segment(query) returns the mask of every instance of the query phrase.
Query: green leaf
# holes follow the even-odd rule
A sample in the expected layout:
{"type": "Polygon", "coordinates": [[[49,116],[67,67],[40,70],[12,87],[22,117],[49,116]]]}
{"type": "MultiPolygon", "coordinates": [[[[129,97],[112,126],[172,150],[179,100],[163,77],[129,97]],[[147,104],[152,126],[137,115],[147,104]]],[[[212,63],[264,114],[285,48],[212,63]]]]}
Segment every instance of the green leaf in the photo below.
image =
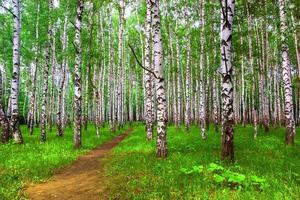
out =
{"type": "Polygon", "coordinates": [[[213,174],[215,175],[213,177],[215,182],[220,183],[221,183],[225,181],[225,177],[222,176],[217,174],[213,174]]]}
{"type": "Polygon", "coordinates": [[[255,183],[262,183],[266,182],[266,180],[257,176],[251,176],[251,181],[255,183]]]}
{"type": "Polygon", "coordinates": [[[203,171],[204,167],[201,165],[197,166],[193,166],[193,172],[198,173],[204,172],[203,171]]]}
{"type": "Polygon", "coordinates": [[[217,171],[222,171],[225,169],[223,167],[214,163],[211,163],[208,168],[208,171],[214,171],[212,172],[217,171]]]}

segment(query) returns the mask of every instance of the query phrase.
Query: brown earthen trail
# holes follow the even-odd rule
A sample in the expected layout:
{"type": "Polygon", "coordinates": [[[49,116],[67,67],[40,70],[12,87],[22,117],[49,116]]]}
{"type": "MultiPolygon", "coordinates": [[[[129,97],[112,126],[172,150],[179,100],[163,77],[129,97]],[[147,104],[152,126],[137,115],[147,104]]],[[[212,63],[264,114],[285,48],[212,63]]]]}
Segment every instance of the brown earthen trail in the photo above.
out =
{"type": "Polygon", "coordinates": [[[48,181],[44,183],[37,183],[29,185],[25,190],[25,194],[26,198],[33,200],[99,200],[103,194],[106,188],[104,178],[105,180],[104,167],[103,161],[107,155],[108,156],[112,148],[119,144],[132,130],[130,129],[126,131],[126,132],[110,141],[96,148],[87,154],[80,157],[71,165],[59,171],[48,181]]]}

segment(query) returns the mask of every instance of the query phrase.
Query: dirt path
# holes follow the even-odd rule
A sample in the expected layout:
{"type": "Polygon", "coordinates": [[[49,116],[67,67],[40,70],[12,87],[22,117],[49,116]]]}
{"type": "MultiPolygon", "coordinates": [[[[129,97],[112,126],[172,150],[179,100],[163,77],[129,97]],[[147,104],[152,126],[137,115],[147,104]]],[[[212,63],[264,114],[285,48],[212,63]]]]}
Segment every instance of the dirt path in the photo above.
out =
{"type": "Polygon", "coordinates": [[[61,170],[48,181],[44,183],[38,183],[29,185],[25,190],[25,194],[27,198],[34,200],[100,200],[100,194],[106,189],[104,183],[104,177],[105,179],[104,170],[103,159],[108,156],[112,148],[122,141],[132,130],[130,129],[125,132],[125,133],[102,145],[93,150],[89,153],[78,158],[74,163],[67,167],[61,170]]]}

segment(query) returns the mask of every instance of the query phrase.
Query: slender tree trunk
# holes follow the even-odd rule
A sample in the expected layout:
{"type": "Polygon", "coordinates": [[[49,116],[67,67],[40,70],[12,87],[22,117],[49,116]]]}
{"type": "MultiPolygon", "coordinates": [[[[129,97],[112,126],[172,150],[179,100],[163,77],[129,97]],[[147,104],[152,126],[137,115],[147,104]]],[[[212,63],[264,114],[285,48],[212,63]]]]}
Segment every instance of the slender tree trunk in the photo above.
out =
{"type": "Polygon", "coordinates": [[[54,101],[55,94],[54,89],[55,91],[55,75],[57,59],[56,58],[56,41],[55,34],[56,30],[54,27],[53,31],[53,35],[54,37],[52,39],[53,44],[52,45],[52,61],[51,78],[51,88],[50,92],[49,113],[49,132],[52,132],[53,120],[54,101]]]}
{"type": "MultiPolygon", "coordinates": [[[[145,107],[146,112],[145,119],[146,122],[147,140],[152,140],[153,136],[153,131],[152,112],[152,76],[150,72],[146,71],[145,72],[145,100],[144,98],[146,109],[145,107]]],[[[152,65],[151,58],[152,58],[151,53],[151,30],[152,32],[151,25],[152,20],[151,15],[151,11],[152,7],[151,0],[147,0],[147,5],[146,24],[146,28],[145,49],[145,67],[148,69],[152,69],[152,65]]]]}
{"type": "Polygon", "coordinates": [[[139,105],[140,107],[139,102],[139,93],[138,80],[139,78],[137,73],[137,69],[136,68],[136,73],[135,73],[136,75],[134,83],[135,88],[135,92],[136,96],[135,97],[136,113],[136,121],[140,121],[140,109],[139,105]]]}
{"type": "Polygon", "coordinates": [[[178,108],[177,103],[177,97],[176,84],[177,86],[176,81],[176,73],[174,72],[172,72],[173,77],[172,82],[173,80],[172,84],[173,82],[173,110],[174,114],[173,112],[173,117],[176,129],[178,129],[179,125],[177,115],[178,115],[177,108],[178,108]]]}
{"type": "Polygon", "coordinates": [[[125,4],[124,0],[119,0],[120,9],[119,18],[119,27],[118,46],[118,60],[117,79],[117,115],[118,127],[119,129],[122,121],[122,80],[121,80],[123,65],[123,41],[124,23],[124,16],[125,4]]]}
{"type": "Polygon", "coordinates": [[[11,137],[10,132],[9,122],[6,115],[5,116],[4,110],[2,106],[3,90],[2,77],[2,73],[0,69],[0,82],[1,80],[0,87],[0,91],[1,89],[0,96],[1,101],[0,104],[0,125],[2,129],[2,131],[0,137],[0,143],[7,143],[11,137]]]}
{"type": "Polygon", "coordinates": [[[67,36],[68,28],[68,10],[65,16],[64,26],[63,39],[63,48],[62,46],[63,58],[61,72],[61,77],[59,85],[58,98],[57,107],[56,120],[57,130],[57,134],[58,136],[62,136],[64,135],[64,131],[62,125],[62,113],[63,105],[62,101],[63,101],[64,88],[66,76],[67,57],[66,52],[68,40],[68,34],[67,36]]]}
{"type": "Polygon", "coordinates": [[[181,122],[181,99],[182,95],[181,88],[181,80],[180,67],[181,69],[180,64],[180,54],[179,50],[180,51],[179,47],[178,34],[176,37],[176,52],[177,68],[177,106],[178,104],[177,113],[177,121],[178,125],[177,129],[180,126],[181,122]]]}
{"type": "Polygon", "coordinates": [[[165,92],[164,76],[163,63],[163,49],[161,32],[160,21],[159,0],[152,0],[146,3],[151,3],[152,9],[151,11],[153,28],[152,32],[153,40],[153,52],[154,68],[154,72],[157,78],[156,81],[156,88],[157,110],[157,147],[156,154],[158,157],[165,158],[167,155],[167,141],[166,137],[167,135],[166,131],[167,121],[167,106],[165,92]]]}
{"type": "Polygon", "coordinates": [[[232,72],[233,70],[231,61],[232,57],[231,49],[232,43],[232,31],[234,12],[234,8],[235,0],[221,0],[222,7],[221,24],[222,24],[221,37],[221,65],[220,72],[222,76],[222,102],[223,106],[222,129],[222,137],[221,160],[227,160],[234,161],[234,143],[233,139],[234,131],[233,126],[234,122],[233,101],[233,95],[232,72]]]}
{"type": "Polygon", "coordinates": [[[293,109],[293,101],[291,81],[291,68],[290,64],[288,48],[286,36],[286,31],[287,27],[286,23],[285,2],[285,0],[279,0],[280,15],[281,27],[282,49],[282,55],[281,53],[282,61],[282,72],[284,88],[285,106],[285,116],[286,134],[285,143],[289,145],[293,145],[294,143],[295,131],[295,127],[293,109]]]}
{"type": "MultiPolygon", "coordinates": [[[[37,68],[39,64],[39,59],[38,55],[39,49],[38,44],[36,41],[35,48],[35,60],[33,72],[32,81],[32,86],[30,94],[30,101],[29,118],[29,122],[28,120],[30,134],[32,135],[33,133],[34,113],[35,110],[36,86],[37,72],[37,68]]],[[[38,0],[37,7],[37,12],[36,25],[36,29],[35,38],[37,42],[39,38],[39,17],[40,5],[38,0]]]]}
{"type": "Polygon", "coordinates": [[[200,72],[199,91],[199,108],[200,122],[202,137],[203,140],[207,139],[206,138],[206,123],[205,119],[206,117],[205,108],[205,104],[204,77],[203,73],[204,69],[204,37],[205,17],[205,2],[202,0],[201,1],[200,5],[201,7],[200,18],[201,23],[200,42],[201,49],[200,52],[200,72]]]}
{"type": "Polygon", "coordinates": [[[76,30],[75,35],[75,41],[74,41],[76,53],[75,61],[74,74],[75,83],[74,88],[74,92],[75,96],[74,101],[75,114],[74,125],[74,148],[77,149],[81,147],[81,113],[82,115],[81,106],[82,99],[81,84],[81,34],[80,36],[81,30],[81,25],[83,9],[83,0],[77,0],[77,13],[75,27],[76,30]]]}
{"type": "Polygon", "coordinates": [[[188,133],[190,127],[191,113],[191,102],[190,85],[190,77],[191,79],[190,70],[190,55],[191,51],[190,42],[190,36],[188,36],[187,43],[188,41],[187,48],[187,56],[186,73],[186,102],[185,119],[185,128],[188,133]]]}
{"type": "Polygon", "coordinates": [[[109,29],[108,34],[108,67],[109,73],[107,87],[108,87],[107,94],[107,98],[109,99],[107,105],[108,118],[110,130],[111,132],[114,131],[113,116],[114,109],[113,111],[112,107],[112,103],[111,102],[112,96],[113,80],[112,82],[113,72],[113,66],[111,58],[112,53],[111,48],[111,38],[112,24],[111,9],[112,11],[111,4],[109,4],[108,7],[107,11],[108,15],[108,24],[109,22],[108,29],[109,29]]]}
{"type": "Polygon", "coordinates": [[[10,106],[11,106],[10,111],[11,109],[10,130],[16,143],[20,144],[24,142],[23,141],[22,135],[20,130],[18,118],[19,114],[18,104],[19,100],[19,89],[20,67],[20,37],[21,25],[20,4],[20,0],[13,0],[13,11],[14,17],[13,15],[14,20],[13,33],[13,73],[11,85],[10,106]]]}
{"type": "Polygon", "coordinates": [[[48,88],[48,81],[49,71],[51,60],[52,40],[53,33],[52,22],[52,16],[51,18],[53,7],[53,0],[49,0],[49,11],[48,38],[48,43],[46,55],[46,63],[44,69],[44,77],[42,103],[41,123],[41,141],[44,142],[46,141],[46,132],[47,114],[47,108],[48,88]]]}
{"type": "Polygon", "coordinates": [[[257,136],[257,112],[255,102],[255,76],[253,60],[252,49],[252,37],[251,33],[252,29],[251,28],[252,24],[252,19],[248,9],[247,7],[248,17],[248,37],[249,55],[249,64],[252,76],[252,89],[251,87],[252,93],[252,98],[251,103],[253,120],[254,132],[254,138],[258,137],[257,136]]]}

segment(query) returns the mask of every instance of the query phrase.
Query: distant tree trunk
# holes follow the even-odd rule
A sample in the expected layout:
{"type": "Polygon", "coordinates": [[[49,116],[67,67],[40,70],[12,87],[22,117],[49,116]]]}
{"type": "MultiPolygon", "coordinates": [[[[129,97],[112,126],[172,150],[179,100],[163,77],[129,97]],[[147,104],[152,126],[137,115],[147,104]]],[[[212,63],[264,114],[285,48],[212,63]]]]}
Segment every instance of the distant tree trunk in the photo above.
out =
{"type": "MultiPolygon", "coordinates": [[[[35,47],[35,60],[33,72],[32,81],[32,85],[30,93],[30,99],[29,118],[29,122],[28,120],[29,129],[31,136],[33,133],[34,113],[35,109],[36,88],[37,71],[37,67],[39,63],[39,59],[38,54],[39,50],[38,43],[39,42],[36,42],[35,47]]],[[[38,41],[39,37],[39,19],[40,5],[38,0],[37,6],[37,10],[36,27],[35,37],[36,41],[38,41]]]]}
{"type": "Polygon", "coordinates": [[[286,144],[290,145],[294,145],[295,129],[294,117],[293,112],[293,101],[291,81],[291,68],[290,64],[288,48],[287,44],[286,33],[287,26],[286,23],[285,2],[285,0],[279,0],[280,15],[281,27],[282,49],[282,73],[284,86],[285,108],[285,116],[286,132],[286,136],[285,140],[286,144]]]}
{"type": "Polygon", "coordinates": [[[249,13],[249,10],[247,10],[248,12],[248,37],[249,55],[249,64],[252,76],[252,98],[251,103],[253,120],[254,132],[254,138],[258,137],[257,136],[257,112],[255,102],[255,75],[253,61],[252,49],[252,45],[251,30],[252,32],[251,25],[252,21],[251,16],[249,13]]]}
{"type": "Polygon", "coordinates": [[[206,123],[205,118],[206,120],[205,105],[205,99],[204,81],[203,73],[204,69],[204,36],[205,16],[205,2],[202,0],[201,1],[200,5],[201,7],[200,18],[201,23],[200,42],[201,49],[200,54],[201,55],[200,60],[200,72],[199,91],[199,107],[200,123],[201,127],[202,139],[205,140],[206,138],[206,123]]]}
{"type": "Polygon", "coordinates": [[[215,76],[217,75],[214,75],[214,80],[213,85],[214,89],[213,94],[213,106],[214,120],[215,132],[217,133],[219,132],[218,127],[219,122],[218,121],[218,82],[216,77],[215,76]]]}
{"type": "MultiPolygon", "coordinates": [[[[140,114],[139,99],[139,94],[138,79],[138,75],[136,75],[134,84],[135,88],[136,98],[135,97],[136,112],[136,121],[140,121],[140,114]]],[[[137,73],[138,72],[134,73],[137,74],[137,73]]]]}
{"type": "Polygon", "coordinates": [[[173,84],[173,110],[174,114],[173,112],[173,117],[176,129],[178,129],[179,125],[177,115],[178,117],[177,107],[178,109],[177,102],[177,97],[176,84],[177,86],[176,81],[176,73],[174,72],[172,72],[173,78],[172,82],[173,84]]]}
{"type": "Polygon", "coordinates": [[[107,96],[108,99],[107,106],[108,120],[111,133],[113,130],[114,132],[113,115],[114,110],[112,108],[112,102],[110,99],[113,99],[112,95],[113,82],[112,77],[113,79],[113,66],[111,58],[112,53],[111,48],[111,40],[112,24],[111,9],[112,11],[111,4],[109,4],[108,7],[107,11],[108,15],[108,37],[108,67],[109,73],[107,87],[108,87],[107,96]]]}
{"type": "Polygon", "coordinates": [[[163,51],[160,21],[159,4],[159,0],[151,0],[151,2],[146,2],[152,4],[152,11],[151,9],[153,27],[152,34],[153,44],[154,72],[157,76],[156,83],[156,88],[157,110],[157,149],[156,153],[158,157],[162,157],[163,158],[167,156],[167,141],[166,137],[167,135],[166,131],[167,121],[167,108],[165,92],[164,76],[163,63],[163,51]]]}
{"type": "Polygon", "coordinates": [[[0,69],[0,91],[1,89],[0,96],[1,101],[0,104],[0,125],[2,129],[2,131],[0,137],[0,143],[7,143],[11,137],[10,132],[9,122],[6,115],[5,116],[4,110],[2,106],[3,90],[2,77],[2,73],[0,69]]]}
{"type": "Polygon", "coordinates": [[[64,26],[63,37],[63,48],[62,46],[63,58],[61,72],[62,72],[60,81],[59,86],[58,96],[57,111],[56,116],[57,134],[58,136],[62,136],[64,135],[64,131],[62,125],[62,118],[63,100],[64,88],[66,76],[67,57],[66,52],[68,41],[68,34],[67,36],[68,28],[68,10],[65,16],[64,26]]]}
{"type": "Polygon", "coordinates": [[[130,67],[129,72],[129,118],[131,125],[133,122],[133,98],[132,100],[133,96],[132,98],[133,93],[132,95],[133,87],[133,80],[132,69],[130,65],[129,69],[130,67]]]}
{"type": "Polygon", "coordinates": [[[52,61],[51,78],[51,88],[50,92],[49,113],[49,132],[52,132],[53,120],[54,101],[55,91],[54,93],[55,87],[55,75],[57,59],[56,58],[56,41],[55,34],[56,30],[54,27],[52,35],[55,37],[52,37],[52,43],[53,41],[52,48],[52,61]]]}
{"type": "Polygon", "coordinates": [[[74,72],[74,80],[75,78],[74,89],[75,94],[74,103],[75,112],[74,121],[74,148],[77,149],[81,147],[81,113],[82,115],[81,106],[82,99],[81,84],[81,35],[80,37],[81,29],[81,25],[83,9],[83,0],[77,0],[77,13],[75,27],[76,31],[75,32],[75,38],[74,43],[76,51],[75,63],[74,72]]]}
{"type": "MultiPolygon", "coordinates": [[[[144,98],[146,109],[145,107],[146,113],[145,117],[147,136],[147,140],[152,140],[153,136],[153,131],[152,112],[152,76],[150,72],[146,71],[145,72],[145,100],[144,98]]],[[[145,52],[145,67],[148,69],[152,69],[152,65],[151,58],[152,58],[151,53],[151,30],[152,32],[151,25],[152,20],[151,15],[151,11],[152,7],[151,0],[147,0],[147,8],[146,21],[146,25],[145,52]]]]}
{"type": "Polygon", "coordinates": [[[222,0],[221,3],[222,14],[221,21],[222,28],[221,33],[221,65],[220,72],[222,76],[222,102],[223,106],[222,129],[222,137],[221,160],[227,160],[234,161],[234,144],[233,139],[234,131],[233,126],[234,122],[233,101],[233,95],[232,72],[233,71],[231,62],[232,56],[231,50],[232,42],[232,29],[234,13],[234,8],[235,0],[222,0]]]}
{"type": "Polygon", "coordinates": [[[50,64],[51,60],[52,42],[53,31],[52,24],[52,16],[51,18],[53,7],[53,0],[49,0],[49,11],[48,34],[48,43],[46,55],[46,63],[44,69],[43,91],[42,102],[41,124],[41,141],[44,142],[46,141],[46,132],[47,114],[47,108],[48,88],[48,80],[50,64]]]}
{"type": "Polygon", "coordinates": [[[118,60],[117,79],[117,114],[118,128],[120,128],[120,126],[122,123],[122,80],[121,80],[123,65],[123,40],[124,24],[124,20],[125,4],[124,0],[119,0],[120,9],[119,18],[119,27],[118,46],[118,60]]]}
{"type": "Polygon", "coordinates": [[[180,126],[181,122],[181,99],[182,95],[181,88],[181,80],[180,67],[181,69],[180,64],[180,51],[179,53],[180,49],[179,47],[178,34],[176,37],[176,52],[177,68],[177,106],[178,104],[177,113],[177,121],[178,125],[177,129],[180,126]]]}
{"type": "MultiPolygon", "coordinates": [[[[190,127],[191,113],[191,98],[190,89],[190,85],[191,79],[190,81],[191,76],[190,69],[190,55],[191,51],[190,42],[190,36],[188,36],[187,43],[188,41],[187,48],[187,56],[186,73],[186,102],[185,119],[185,128],[188,133],[190,127]]],[[[188,34],[190,34],[189,32],[188,34]]]]}
{"type": "Polygon", "coordinates": [[[18,118],[19,114],[18,104],[19,100],[19,89],[20,67],[20,37],[21,25],[20,4],[20,0],[13,0],[14,25],[13,28],[13,73],[11,85],[11,90],[10,101],[11,109],[10,130],[14,138],[15,142],[19,144],[23,143],[23,140],[22,135],[20,130],[18,118]]]}
{"type": "MultiPolygon", "coordinates": [[[[245,125],[245,117],[246,119],[245,114],[245,87],[244,70],[244,56],[242,51],[241,60],[241,83],[242,81],[241,85],[242,89],[241,94],[241,105],[242,109],[241,107],[242,113],[242,123],[244,127],[245,125]]],[[[244,44],[244,38],[242,35],[241,40],[241,45],[243,48],[244,44]]],[[[241,31],[241,28],[240,29],[241,31]]]]}

